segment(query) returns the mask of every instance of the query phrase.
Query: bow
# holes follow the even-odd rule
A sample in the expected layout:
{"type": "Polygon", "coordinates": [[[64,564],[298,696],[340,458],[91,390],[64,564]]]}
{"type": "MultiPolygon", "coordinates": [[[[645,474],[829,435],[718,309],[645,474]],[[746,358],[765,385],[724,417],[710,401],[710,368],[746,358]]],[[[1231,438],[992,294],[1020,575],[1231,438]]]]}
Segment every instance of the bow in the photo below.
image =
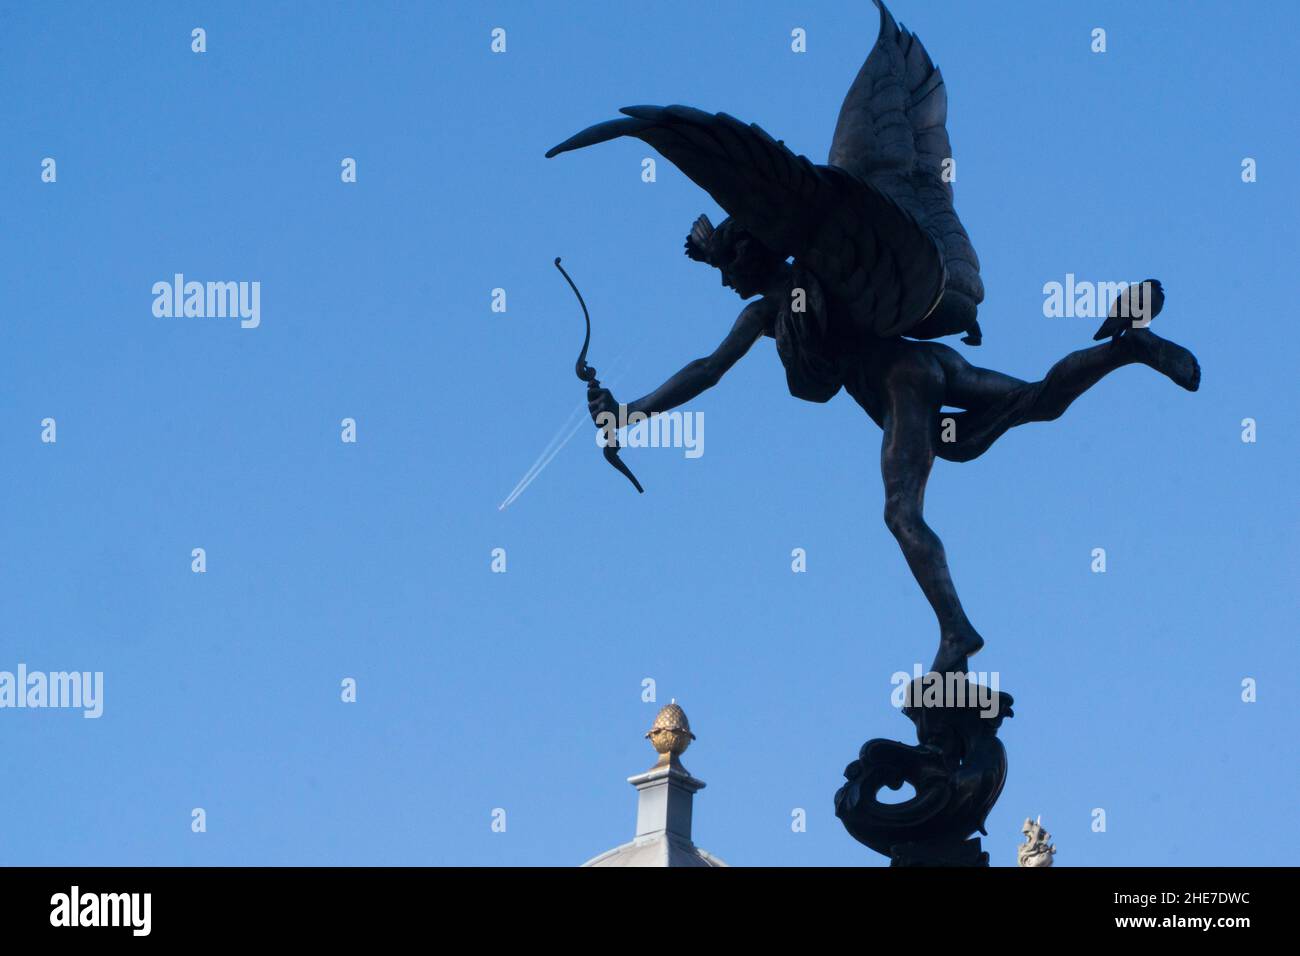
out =
{"type": "MultiPolygon", "coordinates": [[[[587,383],[588,401],[602,388],[596,376],[596,369],[588,364],[586,360],[591,334],[591,325],[588,310],[581,294],[576,285],[562,266],[560,257],[556,257],[554,263],[574,292],[582,309],[586,325],[586,332],[583,344],[575,365],[575,371],[579,379],[587,383]]],[[[615,427],[606,427],[606,443],[603,449],[604,458],[614,468],[628,478],[639,493],[643,493],[643,488],[631,470],[620,458],[615,427]]]]}

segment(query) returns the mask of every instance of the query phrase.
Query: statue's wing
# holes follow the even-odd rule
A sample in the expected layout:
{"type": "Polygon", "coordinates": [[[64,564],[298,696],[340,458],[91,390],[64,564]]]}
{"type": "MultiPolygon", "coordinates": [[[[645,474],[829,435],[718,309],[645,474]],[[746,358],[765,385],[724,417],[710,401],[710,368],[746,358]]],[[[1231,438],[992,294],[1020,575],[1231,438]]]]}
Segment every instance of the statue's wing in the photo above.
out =
{"type": "Polygon", "coordinates": [[[654,148],[706,191],[735,221],[777,254],[794,257],[816,274],[827,292],[876,335],[896,335],[914,326],[933,310],[944,288],[943,256],[935,239],[892,197],[845,170],[816,164],[794,153],[756,125],[745,124],[726,114],[711,114],[685,106],[641,106],[622,109],[626,117],[594,125],[547,151],[547,157],[624,136],[639,138],[654,148]]]}
{"type": "Polygon", "coordinates": [[[952,183],[945,181],[943,164],[953,156],[946,127],[947,98],[944,80],[919,40],[897,24],[881,0],[874,0],[881,14],[878,39],[846,95],[837,123],[828,162],[868,181],[908,210],[934,238],[942,250],[948,279],[944,299],[923,326],[907,334],[931,338],[974,326],[976,308],[984,296],[977,254],[954,209],[952,183]]]}

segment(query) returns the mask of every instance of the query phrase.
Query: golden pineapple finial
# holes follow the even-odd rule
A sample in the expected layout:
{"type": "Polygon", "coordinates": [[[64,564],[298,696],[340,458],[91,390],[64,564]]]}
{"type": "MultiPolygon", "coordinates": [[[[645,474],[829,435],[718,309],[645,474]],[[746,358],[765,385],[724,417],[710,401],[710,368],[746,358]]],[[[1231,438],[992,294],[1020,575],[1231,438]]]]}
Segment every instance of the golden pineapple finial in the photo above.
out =
{"type": "Polygon", "coordinates": [[[672,762],[686,751],[695,736],[691,731],[688,719],[684,711],[674,700],[660,710],[646,736],[660,755],[659,763],[664,764],[672,762]]]}

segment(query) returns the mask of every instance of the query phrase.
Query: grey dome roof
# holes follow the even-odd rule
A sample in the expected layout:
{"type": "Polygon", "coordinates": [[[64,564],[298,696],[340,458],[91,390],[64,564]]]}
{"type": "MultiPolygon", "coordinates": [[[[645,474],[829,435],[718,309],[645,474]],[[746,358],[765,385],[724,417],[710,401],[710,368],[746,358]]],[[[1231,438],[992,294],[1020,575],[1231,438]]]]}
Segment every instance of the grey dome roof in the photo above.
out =
{"type": "Polygon", "coordinates": [[[726,863],[687,840],[661,833],[655,836],[631,842],[610,850],[584,863],[583,867],[726,867],[726,863]]]}

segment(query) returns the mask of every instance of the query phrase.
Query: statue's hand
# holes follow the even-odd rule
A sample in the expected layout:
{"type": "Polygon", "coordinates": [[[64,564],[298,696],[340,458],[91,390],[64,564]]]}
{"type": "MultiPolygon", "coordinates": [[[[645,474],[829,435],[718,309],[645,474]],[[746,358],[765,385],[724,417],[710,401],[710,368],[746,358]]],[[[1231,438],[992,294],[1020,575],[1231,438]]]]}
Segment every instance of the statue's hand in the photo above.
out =
{"type": "Polygon", "coordinates": [[[601,420],[600,416],[606,413],[610,413],[617,419],[619,411],[619,403],[608,389],[600,388],[588,392],[588,404],[591,417],[597,425],[604,425],[610,419],[601,420]]]}

